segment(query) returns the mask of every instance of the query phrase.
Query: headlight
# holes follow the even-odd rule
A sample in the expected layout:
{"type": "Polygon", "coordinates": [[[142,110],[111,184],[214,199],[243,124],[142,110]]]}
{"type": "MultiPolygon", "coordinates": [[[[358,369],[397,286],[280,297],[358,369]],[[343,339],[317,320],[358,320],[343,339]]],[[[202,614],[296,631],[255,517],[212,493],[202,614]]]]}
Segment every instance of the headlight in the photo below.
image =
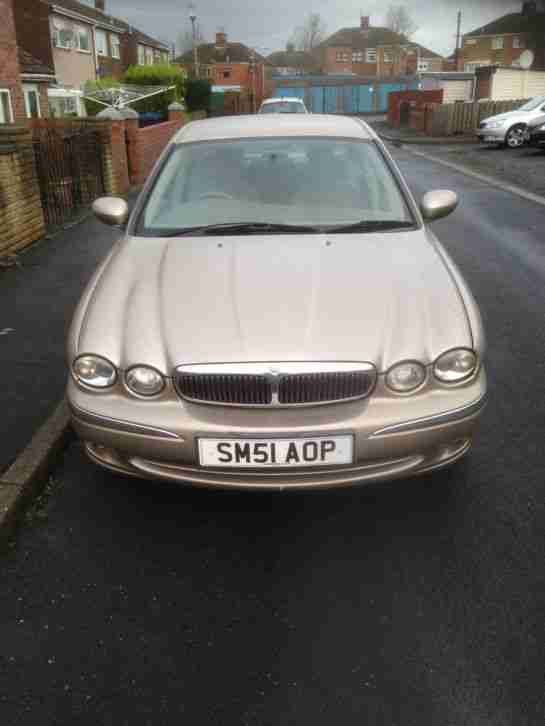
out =
{"type": "Polygon", "coordinates": [[[114,384],[117,378],[117,372],[115,367],[107,360],[98,356],[92,355],[83,355],[74,360],[73,367],[73,373],[75,377],[79,382],[91,387],[102,389],[110,387],[114,384]]]}
{"type": "Polygon", "coordinates": [[[434,375],[441,381],[447,383],[453,383],[462,381],[468,378],[474,373],[477,366],[477,357],[475,353],[468,349],[455,349],[445,353],[439,357],[434,366],[434,375]]]}
{"type": "Polygon", "coordinates": [[[410,361],[400,363],[391,368],[386,376],[386,383],[388,387],[394,391],[404,393],[413,391],[420,387],[424,382],[426,378],[426,369],[421,363],[414,361],[410,361]]]}
{"type": "Polygon", "coordinates": [[[153,396],[158,394],[164,389],[165,383],[164,379],[161,373],[150,367],[144,366],[136,366],[127,371],[125,378],[127,387],[135,394],[143,396],[153,396]]]}
{"type": "Polygon", "coordinates": [[[503,121],[491,121],[493,122],[489,122],[486,124],[486,128],[492,129],[493,128],[499,128],[503,126],[507,122],[503,121]]]}

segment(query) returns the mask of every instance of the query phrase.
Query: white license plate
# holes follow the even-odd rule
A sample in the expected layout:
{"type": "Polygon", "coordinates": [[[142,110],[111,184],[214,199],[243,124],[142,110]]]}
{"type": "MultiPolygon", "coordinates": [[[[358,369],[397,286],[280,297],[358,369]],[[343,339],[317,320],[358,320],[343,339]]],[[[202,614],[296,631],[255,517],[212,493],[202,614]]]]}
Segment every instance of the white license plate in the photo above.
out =
{"type": "Polygon", "coordinates": [[[284,439],[218,439],[202,438],[198,439],[200,466],[230,468],[250,467],[255,468],[272,468],[279,467],[288,468],[352,464],[353,460],[354,441],[352,435],[339,436],[284,439]]]}

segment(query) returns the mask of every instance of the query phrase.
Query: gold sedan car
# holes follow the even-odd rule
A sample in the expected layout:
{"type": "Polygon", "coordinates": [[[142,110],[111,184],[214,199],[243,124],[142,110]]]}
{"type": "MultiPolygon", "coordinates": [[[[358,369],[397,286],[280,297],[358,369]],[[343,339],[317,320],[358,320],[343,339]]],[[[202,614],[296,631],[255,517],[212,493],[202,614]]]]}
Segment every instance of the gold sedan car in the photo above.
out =
{"type": "Polygon", "coordinates": [[[128,221],[128,207],[122,199],[103,198],[94,203],[95,214],[105,222],[125,226],[120,239],[88,285],[75,314],[68,340],[68,396],[75,428],[93,462],[125,474],[191,483],[199,486],[277,489],[334,487],[419,474],[452,464],[468,451],[485,400],[484,337],[479,311],[464,279],[427,224],[455,210],[457,195],[444,190],[429,192],[417,206],[392,159],[373,131],[360,120],[346,117],[294,114],[217,119],[188,124],[172,141],[157,164],[128,221]]]}

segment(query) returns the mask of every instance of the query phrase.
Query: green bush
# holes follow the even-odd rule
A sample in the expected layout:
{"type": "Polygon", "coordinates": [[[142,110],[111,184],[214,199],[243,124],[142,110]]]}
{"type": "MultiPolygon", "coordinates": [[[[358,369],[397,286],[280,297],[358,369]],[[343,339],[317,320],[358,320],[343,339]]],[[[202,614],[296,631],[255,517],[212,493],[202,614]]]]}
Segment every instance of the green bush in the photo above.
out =
{"type": "MultiPolygon", "coordinates": [[[[116,88],[121,85],[119,81],[113,78],[106,78],[96,81],[88,81],[85,85],[84,90],[84,94],[93,95],[93,93],[99,90],[106,90],[112,88],[116,88]]],[[[105,109],[104,105],[97,103],[85,98],[84,102],[86,110],[88,116],[96,116],[101,111],[105,109]]]]}
{"type": "Polygon", "coordinates": [[[186,84],[186,91],[185,100],[188,111],[206,110],[208,112],[210,108],[212,92],[212,86],[210,82],[206,80],[189,80],[186,84]]]}
{"type": "Polygon", "coordinates": [[[129,85],[154,86],[176,86],[173,90],[129,105],[138,112],[160,112],[167,113],[169,105],[175,101],[183,101],[186,91],[186,75],[180,68],[166,63],[146,66],[131,66],[124,75],[123,82],[129,85]]]}

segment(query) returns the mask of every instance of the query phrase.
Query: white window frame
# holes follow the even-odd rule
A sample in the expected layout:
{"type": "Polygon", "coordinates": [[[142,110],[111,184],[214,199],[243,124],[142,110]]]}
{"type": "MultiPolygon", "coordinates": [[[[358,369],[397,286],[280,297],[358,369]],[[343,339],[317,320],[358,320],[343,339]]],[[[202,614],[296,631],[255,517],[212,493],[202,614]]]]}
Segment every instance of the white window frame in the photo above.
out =
{"type": "Polygon", "coordinates": [[[375,48],[367,48],[366,51],[366,63],[371,64],[375,64],[377,61],[377,49],[375,48]]]}
{"type": "Polygon", "coordinates": [[[115,34],[110,34],[110,39],[111,57],[114,59],[120,60],[121,56],[121,41],[119,35],[115,34]]]}
{"type": "Polygon", "coordinates": [[[492,39],[492,50],[503,50],[504,46],[504,40],[503,36],[497,36],[493,38],[492,39]]]}
{"type": "Polygon", "coordinates": [[[363,63],[364,61],[364,55],[363,51],[353,51],[352,54],[352,62],[355,63],[363,63]]]}
{"type": "Polygon", "coordinates": [[[11,93],[10,89],[4,88],[0,88],[0,96],[7,95],[8,101],[8,106],[10,118],[6,119],[3,118],[4,112],[4,107],[2,103],[0,103],[0,124],[14,123],[14,118],[13,107],[11,97],[11,93]]]}
{"type": "Polygon", "coordinates": [[[66,50],[70,50],[75,47],[75,32],[72,24],[67,22],[62,19],[54,16],[51,21],[51,34],[53,42],[53,47],[66,50]],[[70,39],[66,39],[64,43],[62,42],[61,37],[61,32],[63,32],[70,36],[70,39]]]}
{"type": "Polygon", "coordinates": [[[40,92],[38,84],[29,84],[25,83],[22,85],[24,98],[25,111],[27,118],[32,118],[30,111],[30,105],[28,96],[31,92],[36,94],[37,109],[38,113],[38,118],[42,118],[40,98],[40,92]]]}
{"type": "Polygon", "coordinates": [[[525,39],[520,37],[521,36],[516,36],[514,37],[513,38],[513,48],[520,49],[526,48],[525,47],[525,39]]]}
{"type": "Polygon", "coordinates": [[[82,53],[91,54],[92,50],[92,43],[91,36],[90,27],[82,25],[76,25],[74,29],[75,43],[75,47],[78,52],[82,53]],[[86,33],[88,48],[82,48],[81,43],[81,34],[86,33]]]}
{"type": "Polygon", "coordinates": [[[429,70],[429,64],[428,60],[423,59],[425,60],[419,60],[417,66],[418,73],[419,72],[425,72],[429,70]]]}
{"type": "Polygon", "coordinates": [[[466,40],[465,38],[464,45],[466,46],[475,45],[477,44],[477,40],[473,38],[467,38],[466,40]]]}
{"type": "Polygon", "coordinates": [[[153,48],[152,48],[148,46],[144,46],[145,48],[145,53],[146,65],[153,65],[155,56],[153,48]]]}
{"type": "Polygon", "coordinates": [[[108,57],[108,40],[106,31],[101,29],[97,28],[95,32],[95,36],[96,52],[99,57],[108,57]]]}
{"type": "Polygon", "coordinates": [[[336,54],[336,62],[348,62],[349,58],[349,56],[348,52],[344,51],[337,51],[336,54]]]}
{"type": "Polygon", "coordinates": [[[142,66],[146,65],[146,57],[145,46],[141,44],[138,44],[138,65],[142,66]]]}
{"type": "Polygon", "coordinates": [[[393,62],[393,56],[391,52],[387,50],[383,51],[383,61],[385,64],[389,64],[393,62]]]}

